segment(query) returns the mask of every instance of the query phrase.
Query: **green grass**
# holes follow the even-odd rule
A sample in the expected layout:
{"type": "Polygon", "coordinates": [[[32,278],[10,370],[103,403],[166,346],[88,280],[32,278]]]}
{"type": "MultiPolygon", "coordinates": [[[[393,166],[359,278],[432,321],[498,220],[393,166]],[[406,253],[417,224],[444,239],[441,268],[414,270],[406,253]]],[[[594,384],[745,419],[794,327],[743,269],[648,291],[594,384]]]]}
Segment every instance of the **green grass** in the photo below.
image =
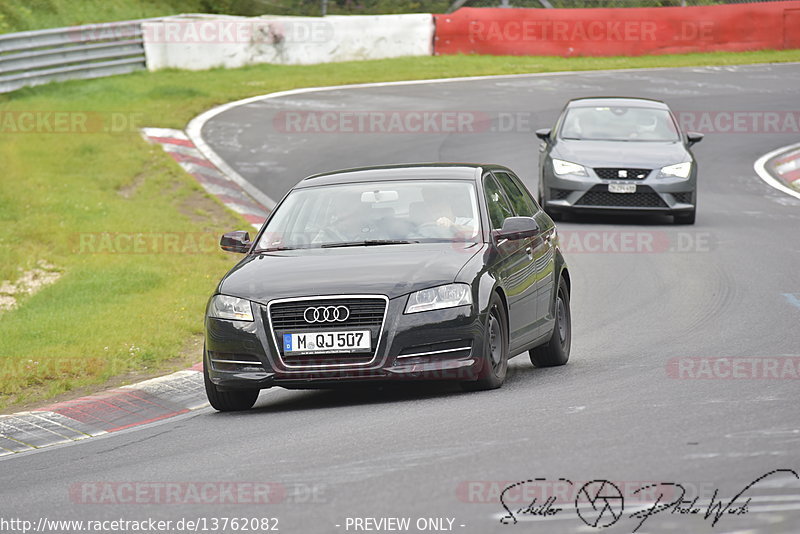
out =
{"type": "MultiPolygon", "coordinates": [[[[4,164],[0,185],[0,280],[12,280],[42,259],[57,266],[64,275],[57,283],[22,301],[19,309],[0,314],[0,409],[43,400],[72,389],[100,384],[113,376],[132,370],[159,369],[180,352],[190,338],[201,333],[205,300],[235,257],[209,248],[197,254],[126,254],[88,253],[80,249],[81,234],[100,232],[151,234],[208,232],[215,235],[231,229],[248,229],[246,223],[205,196],[195,182],[158,147],[146,144],[135,129],[114,133],[16,133],[5,128],[0,135],[0,160],[4,164]]],[[[64,111],[95,113],[102,119],[115,112],[138,125],[183,128],[192,117],[215,105],[245,97],[298,87],[438,77],[663,66],[719,65],[800,60],[800,51],[725,53],[629,58],[575,58],[455,56],[414,58],[308,66],[255,66],[241,69],[198,72],[166,71],[49,85],[0,96],[1,129],[13,112],[64,111]]]]}
{"type": "MultiPolygon", "coordinates": [[[[306,16],[321,16],[321,2],[317,0],[23,0],[0,0],[0,33],[20,31],[156,17],[185,13],[215,13],[246,16],[259,16],[264,14],[306,16]]],[[[333,15],[410,13],[418,12],[429,13],[443,13],[452,4],[452,0],[368,0],[357,2],[328,2],[328,13],[333,15]]],[[[542,6],[531,0],[526,0],[537,8],[542,6]]]]}
{"type": "Polygon", "coordinates": [[[185,13],[204,12],[208,10],[209,2],[201,0],[27,0],[23,2],[16,0],[0,0],[0,33],[15,32],[48,28],[155,17],[185,13]]]}

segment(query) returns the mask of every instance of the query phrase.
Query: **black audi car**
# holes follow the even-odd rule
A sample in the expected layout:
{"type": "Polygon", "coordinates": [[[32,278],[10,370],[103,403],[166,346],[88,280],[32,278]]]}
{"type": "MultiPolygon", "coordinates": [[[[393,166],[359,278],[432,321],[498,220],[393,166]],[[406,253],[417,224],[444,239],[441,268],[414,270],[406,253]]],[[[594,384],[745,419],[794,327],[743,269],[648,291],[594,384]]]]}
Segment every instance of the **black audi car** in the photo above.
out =
{"type": "Polygon", "coordinates": [[[233,232],[222,236],[221,248],[246,255],[221,281],[207,305],[205,324],[204,378],[210,405],[221,411],[249,409],[255,403],[259,390],[276,386],[295,389],[331,387],[342,383],[402,380],[457,380],[468,390],[499,388],[505,380],[509,357],[527,351],[536,366],[562,365],[568,361],[571,339],[570,278],[553,221],[538,205],[513,171],[497,165],[458,164],[422,164],[351,169],[312,176],[300,182],[279,203],[253,241],[246,232],[233,232]]]}
{"type": "Polygon", "coordinates": [[[570,212],[646,213],[672,215],[675,223],[694,224],[697,202],[697,164],[689,147],[703,139],[702,133],[682,132],[673,114],[665,103],[651,99],[599,97],[574,99],[567,103],[552,129],[537,130],[536,134],[542,141],[539,147],[539,202],[555,220],[570,212]]]}

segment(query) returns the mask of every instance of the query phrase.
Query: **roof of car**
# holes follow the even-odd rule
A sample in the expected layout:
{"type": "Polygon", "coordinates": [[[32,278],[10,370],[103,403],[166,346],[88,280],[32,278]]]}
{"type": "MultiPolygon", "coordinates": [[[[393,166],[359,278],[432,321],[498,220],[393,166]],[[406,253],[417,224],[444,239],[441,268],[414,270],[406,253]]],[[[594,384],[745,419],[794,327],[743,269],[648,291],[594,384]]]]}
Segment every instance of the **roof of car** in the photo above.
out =
{"type": "Polygon", "coordinates": [[[666,103],[658,100],[642,98],[624,97],[585,97],[570,100],[567,105],[569,107],[589,107],[604,106],[608,107],[623,106],[628,106],[647,107],[663,109],[669,109],[666,103]]]}
{"type": "Polygon", "coordinates": [[[321,185],[360,182],[402,180],[475,180],[484,169],[506,169],[500,165],[467,163],[418,163],[416,164],[405,164],[385,165],[355,168],[332,171],[313,175],[306,178],[294,187],[298,188],[321,185]]]}

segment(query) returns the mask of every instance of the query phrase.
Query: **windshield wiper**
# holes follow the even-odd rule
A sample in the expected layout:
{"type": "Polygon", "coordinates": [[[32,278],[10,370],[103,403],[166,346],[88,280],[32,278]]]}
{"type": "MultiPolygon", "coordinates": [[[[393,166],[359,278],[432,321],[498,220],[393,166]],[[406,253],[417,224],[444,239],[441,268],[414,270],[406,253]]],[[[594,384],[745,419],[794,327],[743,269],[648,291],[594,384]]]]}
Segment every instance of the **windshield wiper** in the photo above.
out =
{"type": "Polygon", "coordinates": [[[344,247],[367,246],[392,245],[393,244],[405,244],[418,243],[418,241],[398,240],[362,240],[364,241],[359,241],[336,243],[323,244],[320,248],[337,248],[344,247]]]}
{"type": "Polygon", "coordinates": [[[255,253],[260,253],[280,251],[296,250],[303,247],[280,246],[272,247],[258,249],[253,252],[255,253]]]}

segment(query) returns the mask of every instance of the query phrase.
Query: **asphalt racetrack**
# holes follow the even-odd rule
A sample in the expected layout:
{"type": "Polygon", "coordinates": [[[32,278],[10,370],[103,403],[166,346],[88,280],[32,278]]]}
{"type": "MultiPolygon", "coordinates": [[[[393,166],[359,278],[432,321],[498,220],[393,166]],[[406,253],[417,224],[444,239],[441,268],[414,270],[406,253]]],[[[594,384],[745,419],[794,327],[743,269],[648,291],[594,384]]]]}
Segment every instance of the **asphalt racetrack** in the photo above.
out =
{"type": "MultiPolygon", "coordinates": [[[[221,414],[207,408],[176,419],[66,447],[57,447],[0,460],[0,501],[7,510],[25,510],[29,518],[82,519],[278,518],[279,531],[290,534],[356,532],[356,518],[411,518],[407,531],[504,532],[566,532],[785,533],[800,533],[800,431],[800,381],[786,369],[800,360],[800,268],[800,201],[768,187],[755,174],[752,163],[767,151],[799,141],[797,132],[774,132],[755,124],[738,133],[712,132],[693,150],[700,164],[698,218],[695,226],[675,226],[668,217],[580,217],[558,225],[572,275],[573,345],[568,366],[535,370],[525,354],[511,361],[509,378],[501,390],[465,394],[455,385],[407,385],[398,388],[333,391],[265,390],[251,412],[221,414]],[[126,503],[114,489],[103,502],[91,487],[132,483],[274,483],[286,493],[277,503],[186,502],[175,504],[162,497],[126,503]],[[647,495],[672,502],[682,486],[700,513],[678,513],[674,508],[648,518],[636,513],[653,504],[636,488],[661,483],[647,495]],[[769,475],[749,489],[716,523],[703,517],[712,498],[725,504],[762,475],[769,475]],[[498,500],[499,492],[512,483],[535,479],[506,494],[510,514],[498,500]],[[549,512],[521,514],[520,507],[545,505],[551,494],[549,512]],[[779,366],[777,374],[764,373],[758,363],[768,360],[779,366]],[[720,366],[715,358],[737,359],[739,368],[720,366]],[[444,518],[438,531],[419,518],[444,518]]],[[[511,166],[535,192],[538,142],[532,130],[551,126],[566,99],[582,96],[626,95],[662,99],[686,119],[705,120],[722,112],[795,112],[800,101],[800,65],[783,65],[576,73],[342,89],[285,96],[230,108],[208,121],[201,132],[208,145],[236,171],[276,201],[300,178],[315,172],[372,164],[429,161],[493,162],[511,166]],[[348,114],[452,113],[466,121],[455,131],[380,131],[380,126],[352,133],[332,123],[316,132],[309,115],[333,111],[340,118],[348,114]]]]}

